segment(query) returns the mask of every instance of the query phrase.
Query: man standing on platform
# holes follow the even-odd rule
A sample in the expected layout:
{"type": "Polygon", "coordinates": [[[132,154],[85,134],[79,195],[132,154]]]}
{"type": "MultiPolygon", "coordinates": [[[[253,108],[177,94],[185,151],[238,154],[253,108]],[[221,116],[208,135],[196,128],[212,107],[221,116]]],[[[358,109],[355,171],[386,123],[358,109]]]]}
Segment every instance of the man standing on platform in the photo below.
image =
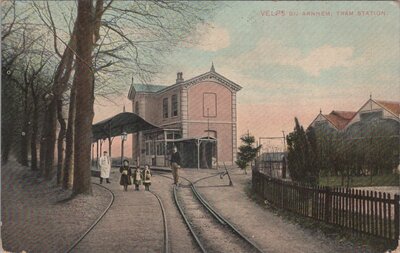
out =
{"type": "Polygon", "coordinates": [[[111,160],[109,156],[107,155],[107,151],[103,151],[103,156],[101,156],[99,161],[100,173],[100,184],[102,184],[104,178],[106,179],[106,183],[110,183],[109,179],[111,167],[111,160]]]}
{"type": "Polygon", "coordinates": [[[173,147],[173,152],[171,156],[170,163],[171,161],[171,168],[174,179],[174,184],[177,185],[178,185],[179,179],[179,174],[178,172],[180,168],[181,162],[181,158],[176,146],[173,147]]]}

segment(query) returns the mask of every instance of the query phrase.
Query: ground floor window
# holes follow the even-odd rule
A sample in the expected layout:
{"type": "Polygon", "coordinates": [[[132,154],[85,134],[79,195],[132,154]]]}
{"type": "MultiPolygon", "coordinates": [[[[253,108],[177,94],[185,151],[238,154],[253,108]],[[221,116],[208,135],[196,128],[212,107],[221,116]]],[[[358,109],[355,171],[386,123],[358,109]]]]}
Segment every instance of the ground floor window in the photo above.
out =
{"type": "Polygon", "coordinates": [[[188,168],[215,168],[218,160],[217,153],[217,131],[206,131],[206,137],[198,138],[187,138],[183,139],[181,131],[168,129],[162,131],[145,134],[144,138],[145,140],[145,162],[155,166],[169,166],[169,156],[171,155],[173,147],[176,146],[181,155],[182,166],[188,168]]]}
{"type": "Polygon", "coordinates": [[[180,130],[163,130],[163,131],[148,133],[147,132],[144,136],[145,144],[145,155],[148,156],[164,156],[169,155],[169,154],[172,150],[173,146],[172,143],[169,143],[170,140],[175,140],[180,139],[182,138],[182,134],[180,130]]]}

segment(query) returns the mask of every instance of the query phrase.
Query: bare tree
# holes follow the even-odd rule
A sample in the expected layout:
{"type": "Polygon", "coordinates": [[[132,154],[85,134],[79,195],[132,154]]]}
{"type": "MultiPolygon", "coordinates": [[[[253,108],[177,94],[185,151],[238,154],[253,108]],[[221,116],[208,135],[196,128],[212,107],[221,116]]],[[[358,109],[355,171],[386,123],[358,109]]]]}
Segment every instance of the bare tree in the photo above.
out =
{"type": "MultiPolygon", "coordinates": [[[[52,175],[56,135],[57,119],[61,129],[58,138],[58,181],[63,174],[63,185],[65,189],[71,181],[72,170],[74,170],[74,186],[77,178],[85,184],[91,180],[79,178],[83,175],[90,175],[90,171],[84,173],[80,170],[90,170],[90,156],[88,163],[86,155],[90,155],[90,145],[88,150],[75,150],[78,146],[74,141],[79,137],[80,145],[82,142],[81,138],[89,138],[83,142],[92,142],[88,134],[81,136],[83,130],[91,132],[81,114],[86,114],[85,119],[92,123],[94,95],[107,97],[119,91],[115,84],[117,76],[135,75],[137,79],[147,82],[160,71],[162,59],[177,46],[184,41],[188,42],[189,35],[195,30],[197,24],[203,22],[203,18],[207,16],[213,6],[206,5],[201,3],[181,2],[150,1],[118,2],[97,0],[95,8],[91,7],[93,12],[91,23],[85,33],[93,31],[92,35],[90,54],[95,50],[94,55],[87,64],[91,66],[92,82],[91,96],[86,98],[90,104],[83,103],[78,85],[83,77],[77,77],[78,72],[82,71],[78,65],[78,61],[85,62],[79,53],[76,44],[78,33],[74,31],[79,26],[84,25],[76,22],[70,36],[63,36],[59,35],[60,29],[52,17],[49,3],[42,9],[37,3],[32,4],[40,18],[53,34],[54,48],[55,54],[59,56],[60,61],[54,75],[52,93],[47,96],[48,102],[46,117],[41,146],[41,163],[46,178],[50,179],[52,175]],[[70,92],[69,101],[68,123],[65,135],[66,140],[65,161],[63,172],[59,173],[62,166],[63,154],[63,148],[60,144],[64,138],[64,127],[65,121],[60,117],[62,109],[61,99],[69,87],[70,92]],[[74,76],[74,83],[70,87],[69,80],[74,76]],[[82,111],[81,106],[90,111],[82,111]]],[[[89,192],[87,186],[79,185],[73,187],[76,193],[89,192]]],[[[81,6],[89,3],[83,2],[81,6]]]]}
{"type": "Polygon", "coordinates": [[[62,187],[65,189],[70,188],[72,185],[73,174],[74,152],[74,133],[75,115],[76,101],[75,103],[76,97],[76,82],[74,82],[71,87],[69,104],[68,117],[68,124],[66,132],[66,138],[65,157],[65,161],[63,169],[63,180],[62,187]]]}
{"type": "MultiPolygon", "coordinates": [[[[57,118],[63,126],[62,118],[57,116],[57,110],[62,102],[63,93],[67,90],[73,68],[73,64],[76,47],[75,27],[69,40],[68,44],[66,44],[63,54],[61,54],[58,48],[58,41],[62,41],[58,35],[58,32],[53,19],[48,1],[46,5],[47,16],[44,15],[39,6],[35,3],[33,5],[44,24],[49,28],[53,35],[54,47],[55,53],[60,57],[60,61],[56,69],[54,76],[54,80],[52,89],[52,93],[48,100],[48,106],[46,112],[46,123],[43,130],[44,138],[42,138],[41,149],[41,159],[44,159],[41,163],[41,168],[44,173],[44,177],[47,179],[51,179],[53,175],[53,168],[55,147],[57,126],[57,118]]],[[[59,153],[58,157],[62,159],[62,154],[59,153]]],[[[63,140],[62,134],[58,140],[63,140]]],[[[59,152],[63,152],[61,148],[59,152]]]]}
{"type": "MultiPolygon", "coordinates": [[[[14,69],[19,58],[31,47],[32,43],[31,41],[27,42],[25,35],[25,26],[18,25],[19,18],[17,18],[15,7],[15,1],[6,1],[1,2],[2,12],[2,84],[2,135],[2,163],[7,162],[16,136],[16,131],[18,123],[19,108],[27,108],[20,104],[21,100],[18,96],[25,98],[25,94],[21,94],[21,80],[16,78],[14,69]],[[23,36],[17,40],[14,35],[19,31],[23,36]]],[[[27,165],[27,149],[24,149],[19,156],[24,164],[27,165]]],[[[21,140],[25,141],[25,138],[20,138],[21,140]]]]}
{"type": "MultiPolygon", "coordinates": [[[[8,94],[7,90],[19,89],[12,96],[19,95],[16,98],[22,105],[15,108],[22,108],[21,115],[14,109],[3,111],[3,117],[7,118],[6,114],[11,114],[13,125],[2,128],[4,129],[9,128],[14,129],[20,124],[21,128],[16,136],[20,136],[20,162],[24,165],[28,165],[28,153],[29,145],[31,148],[31,166],[33,170],[37,168],[36,142],[38,135],[39,114],[43,107],[41,97],[47,90],[46,84],[50,78],[47,67],[52,56],[46,49],[46,41],[42,40],[40,34],[32,35],[38,32],[30,28],[24,27],[21,37],[21,43],[17,46],[19,50],[13,50],[9,48],[10,44],[14,44],[14,40],[8,41],[16,34],[8,36],[3,45],[6,49],[2,55],[4,62],[7,62],[6,79],[7,85],[3,87],[3,98],[8,94]],[[22,54],[18,53],[21,51],[25,52],[22,54]],[[42,48],[38,48],[39,44],[42,48]],[[12,83],[8,83],[11,79],[12,83]]],[[[11,104],[3,104],[4,108],[15,107],[11,104]]],[[[13,138],[8,136],[5,139],[13,138]]]]}
{"type": "MultiPolygon", "coordinates": [[[[90,178],[90,154],[92,134],[91,130],[94,113],[93,109],[94,93],[94,74],[92,68],[92,55],[94,34],[93,13],[93,6],[91,0],[83,0],[78,2],[77,29],[77,49],[76,70],[73,83],[74,82],[76,86],[76,99],[75,132],[74,136],[75,140],[79,139],[79,142],[76,141],[74,147],[74,173],[73,194],[92,194],[90,178]]],[[[96,3],[102,3],[101,0],[96,3]]]]}
{"type": "Polygon", "coordinates": [[[31,138],[30,142],[31,150],[31,167],[33,170],[37,170],[37,141],[38,137],[39,117],[39,111],[44,108],[40,103],[40,98],[48,92],[49,87],[48,83],[52,79],[47,76],[44,78],[40,78],[43,73],[44,69],[51,59],[51,55],[46,55],[45,43],[41,52],[37,57],[39,62],[32,64],[31,60],[28,61],[26,68],[24,72],[24,82],[29,86],[30,92],[30,96],[32,99],[33,111],[31,119],[28,125],[30,125],[31,129],[31,138]]]}

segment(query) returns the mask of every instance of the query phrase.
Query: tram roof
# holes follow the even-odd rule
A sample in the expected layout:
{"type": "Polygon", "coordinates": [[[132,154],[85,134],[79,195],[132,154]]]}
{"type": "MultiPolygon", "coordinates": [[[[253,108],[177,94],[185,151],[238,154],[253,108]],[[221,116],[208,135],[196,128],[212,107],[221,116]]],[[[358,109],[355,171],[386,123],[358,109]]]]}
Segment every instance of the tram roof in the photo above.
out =
{"type": "Polygon", "coordinates": [[[93,141],[94,142],[100,139],[110,138],[117,136],[121,136],[123,132],[126,132],[127,134],[134,133],[145,130],[157,129],[158,127],[148,122],[135,113],[127,112],[123,112],[114,116],[101,121],[96,123],[92,125],[93,141]]]}
{"type": "Polygon", "coordinates": [[[217,139],[211,136],[209,137],[189,137],[187,138],[173,139],[167,141],[174,142],[179,142],[196,141],[217,141],[217,139]]]}

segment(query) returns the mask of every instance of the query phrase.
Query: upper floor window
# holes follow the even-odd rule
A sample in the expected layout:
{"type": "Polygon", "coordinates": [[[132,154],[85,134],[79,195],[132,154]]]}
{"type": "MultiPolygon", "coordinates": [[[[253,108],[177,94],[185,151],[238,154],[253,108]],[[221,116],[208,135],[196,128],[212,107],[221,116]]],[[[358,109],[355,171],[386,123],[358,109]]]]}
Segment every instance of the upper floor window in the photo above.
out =
{"type": "Polygon", "coordinates": [[[171,98],[172,110],[171,115],[172,117],[177,116],[178,116],[178,101],[176,93],[174,96],[173,94],[171,98]]]}
{"type": "Polygon", "coordinates": [[[135,113],[138,114],[139,114],[139,103],[137,100],[135,103],[135,113]]]}
{"type": "Polygon", "coordinates": [[[216,117],[217,115],[217,94],[213,93],[203,93],[203,116],[206,117],[216,117]]]}
{"type": "Polygon", "coordinates": [[[164,98],[163,101],[163,118],[168,118],[168,98],[164,98]]]}

